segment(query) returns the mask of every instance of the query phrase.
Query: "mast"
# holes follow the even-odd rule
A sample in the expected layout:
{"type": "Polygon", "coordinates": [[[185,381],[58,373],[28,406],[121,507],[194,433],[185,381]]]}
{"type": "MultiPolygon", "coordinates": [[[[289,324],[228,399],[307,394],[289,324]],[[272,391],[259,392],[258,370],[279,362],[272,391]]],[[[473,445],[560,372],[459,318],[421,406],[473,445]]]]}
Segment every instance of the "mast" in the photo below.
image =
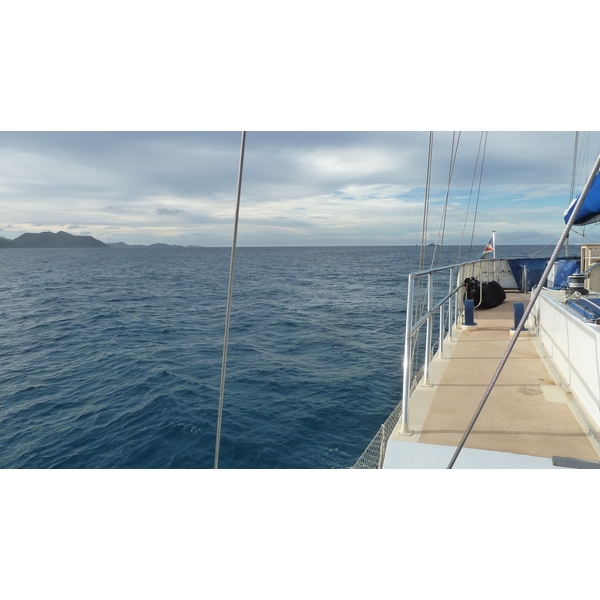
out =
{"type": "Polygon", "coordinates": [[[492,233],[492,239],[493,255],[493,259],[496,259],[496,247],[495,230],[493,230],[492,233]]]}

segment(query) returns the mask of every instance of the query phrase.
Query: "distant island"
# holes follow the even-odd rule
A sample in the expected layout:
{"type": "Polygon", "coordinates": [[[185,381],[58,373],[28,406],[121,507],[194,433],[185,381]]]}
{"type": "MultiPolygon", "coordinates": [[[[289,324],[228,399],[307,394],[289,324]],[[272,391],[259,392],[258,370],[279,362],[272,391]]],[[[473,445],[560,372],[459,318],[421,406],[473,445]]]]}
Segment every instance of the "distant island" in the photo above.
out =
{"type": "Polygon", "coordinates": [[[32,233],[25,233],[13,240],[4,238],[0,238],[0,248],[79,248],[108,247],[108,245],[90,236],[80,236],[74,235],[61,231],[54,233],[48,231],[36,234],[32,233]]]}
{"type": "Polygon", "coordinates": [[[113,243],[109,242],[107,245],[112,248],[185,248],[198,248],[204,246],[199,246],[191,245],[185,246],[173,244],[158,243],[154,243],[149,245],[135,244],[128,244],[124,242],[119,242],[113,243]]]}
{"type": "Polygon", "coordinates": [[[25,233],[18,237],[12,240],[0,236],[0,249],[3,248],[181,248],[185,247],[192,248],[198,248],[203,246],[189,246],[173,245],[162,243],[155,243],[148,245],[131,245],[123,242],[109,243],[105,243],[91,236],[78,235],[74,235],[61,231],[54,233],[49,231],[36,234],[32,233],[25,233]]]}

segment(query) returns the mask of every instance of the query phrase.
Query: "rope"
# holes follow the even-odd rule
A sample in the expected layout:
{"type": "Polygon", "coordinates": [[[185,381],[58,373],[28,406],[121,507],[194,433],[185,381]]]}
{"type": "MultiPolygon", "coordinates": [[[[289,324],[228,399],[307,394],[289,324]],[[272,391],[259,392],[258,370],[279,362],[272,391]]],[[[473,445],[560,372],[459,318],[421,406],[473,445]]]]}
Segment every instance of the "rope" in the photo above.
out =
{"type": "Polygon", "coordinates": [[[230,265],[228,291],[224,340],[219,401],[216,440],[214,464],[214,469],[218,469],[223,406],[228,343],[232,296],[233,280],[238,227],[241,192],[246,132],[243,130],[241,140],[240,158],[238,176],[236,205],[234,227],[230,265]]]}
{"type": "Polygon", "coordinates": [[[451,470],[476,422],[505,364],[512,350],[539,295],[567,237],[579,210],[592,184],[594,178],[600,168],[600,155],[599,155],[578,201],[543,273],[539,283],[534,289],[529,303],[502,359],[494,375],[459,444],[447,468],[451,470]]]}
{"type": "Polygon", "coordinates": [[[582,273],[580,274],[586,274],[590,272],[594,269],[600,266],[600,262],[590,267],[585,271],[582,273]]]}

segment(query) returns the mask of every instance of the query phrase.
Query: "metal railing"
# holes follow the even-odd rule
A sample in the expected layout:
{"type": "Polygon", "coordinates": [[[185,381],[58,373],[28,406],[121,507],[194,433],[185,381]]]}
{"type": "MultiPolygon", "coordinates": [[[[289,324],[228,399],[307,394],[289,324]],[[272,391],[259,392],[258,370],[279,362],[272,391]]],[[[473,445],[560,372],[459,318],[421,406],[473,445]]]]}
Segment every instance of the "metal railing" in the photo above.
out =
{"type": "Polygon", "coordinates": [[[443,357],[444,343],[445,339],[452,339],[453,329],[459,322],[464,312],[464,299],[460,293],[466,277],[494,277],[488,272],[491,261],[474,261],[435,268],[409,274],[408,282],[403,370],[403,386],[402,399],[382,426],[353,468],[382,468],[387,442],[396,424],[401,420],[401,431],[410,435],[408,427],[408,402],[411,394],[420,379],[425,386],[429,384],[430,365],[436,353],[443,357]],[[482,266],[485,262],[485,273],[482,266]]]}
{"type": "Polygon", "coordinates": [[[409,274],[408,285],[403,367],[403,382],[401,424],[401,433],[410,434],[408,423],[408,402],[411,394],[417,384],[417,377],[413,378],[415,367],[421,366],[423,385],[429,385],[430,365],[434,355],[435,347],[433,341],[434,333],[437,333],[437,353],[443,358],[444,342],[446,338],[452,339],[453,329],[464,309],[463,299],[458,293],[463,287],[465,268],[476,263],[463,263],[409,274]],[[419,364],[418,355],[419,337],[424,326],[425,328],[425,339],[423,352],[422,365],[419,364]],[[442,283],[443,273],[447,273],[447,284],[442,283]],[[448,291],[440,298],[440,289],[448,291]],[[426,296],[426,307],[424,307],[422,296],[426,296]],[[426,284],[421,284],[422,278],[426,279],[426,284]],[[421,291],[421,298],[415,296],[421,291]],[[458,271],[458,279],[454,277],[458,271]]]}
{"type": "MultiPolygon", "coordinates": [[[[378,469],[383,465],[387,443],[396,425],[400,423],[399,432],[410,436],[409,421],[409,399],[419,383],[424,386],[430,385],[430,365],[436,355],[443,358],[445,342],[453,339],[455,327],[460,327],[464,319],[464,296],[461,292],[466,278],[477,278],[482,284],[493,280],[500,282],[506,287],[516,289],[516,283],[512,275],[506,259],[484,259],[433,268],[409,274],[408,281],[404,346],[402,398],[353,467],[378,469]]],[[[523,282],[527,278],[524,271],[523,282]]],[[[476,298],[475,305],[479,303],[476,298]]]]}
{"type": "MultiPolygon", "coordinates": [[[[430,386],[430,366],[436,354],[443,359],[445,341],[453,339],[455,327],[460,327],[464,320],[464,296],[461,292],[466,278],[476,278],[482,283],[497,281],[505,288],[527,292],[527,265],[522,266],[522,284],[518,286],[513,276],[507,259],[485,259],[445,266],[412,273],[408,277],[403,368],[402,398],[353,468],[381,468],[388,440],[396,425],[400,422],[400,433],[410,435],[409,422],[409,399],[420,381],[423,386],[430,386]]],[[[475,307],[480,303],[475,298],[475,307]]]]}
{"type": "MultiPolygon", "coordinates": [[[[452,340],[454,327],[459,327],[464,318],[464,294],[460,294],[466,278],[476,278],[482,283],[500,280],[508,276],[514,282],[505,259],[485,259],[434,268],[410,274],[408,280],[403,372],[402,412],[401,417],[401,433],[410,434],[408,423],[408,399],[420,380],[425,387],[429,385],[430,366],[436,351],[436,345],[433,341],[434,333],[437,333],[437,354],[443,358],[445,340],[452,340]],[[425,339],[421,357],[418,350],[420,342],[419,337],[425,325],[425,339]],[[415,293],[420,287],[420,300],[415,293]],[[418,369],[417,376],[412,373],[418,369]],[[419,283],[426,279],[426,284],[419,283]],[[426,303],[421,299],[426,296],[426,303]]],[[[475,299],[475,307],[480,303],[475,299]]]]}

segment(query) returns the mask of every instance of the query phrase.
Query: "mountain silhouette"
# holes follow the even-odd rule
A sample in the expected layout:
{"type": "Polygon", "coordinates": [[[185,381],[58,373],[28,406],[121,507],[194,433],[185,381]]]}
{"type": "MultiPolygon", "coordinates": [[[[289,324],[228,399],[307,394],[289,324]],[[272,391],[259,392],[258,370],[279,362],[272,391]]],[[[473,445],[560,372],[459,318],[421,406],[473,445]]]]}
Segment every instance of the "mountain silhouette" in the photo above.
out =
{"type": "Polygon", "coordinates": [[[37,234],[31,233],[25,233],[13,240],[9,240],[5,238],[0,239],[0,248],[80,248],[103,247],[108,247],[106,244],[90,236],[77,236],[61,231],[54,233],[48,231],[37,234]]]}

